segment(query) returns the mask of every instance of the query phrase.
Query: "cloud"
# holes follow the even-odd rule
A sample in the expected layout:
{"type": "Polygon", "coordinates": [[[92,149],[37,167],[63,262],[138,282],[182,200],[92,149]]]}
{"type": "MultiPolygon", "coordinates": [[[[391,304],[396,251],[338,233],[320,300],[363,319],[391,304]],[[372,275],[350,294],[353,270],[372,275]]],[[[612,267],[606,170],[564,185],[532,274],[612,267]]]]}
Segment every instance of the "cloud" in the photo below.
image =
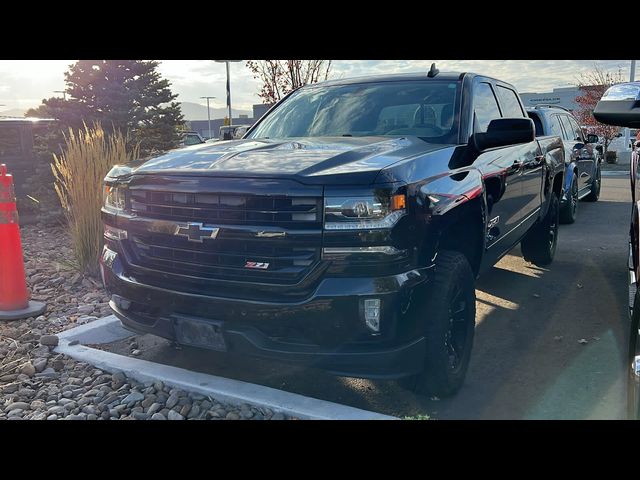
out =
{"type": "MultiPolygon", "coordinates": [[[[593,68],[594,61],[587,60],[370,60],[335,60],[333,64],[332,78],[345,78],[357,76],[427,71],[433,61],[441,71],[470,71],[499,78],[515,85],[520,92],[545,92],[557,87],[573,85],[580,74],[593,68]]],[[[64,90],[64,73],[73,60],[24,61],[0,61],[0,104],[5,104],[9,108],[26,108],[38,105],[42,99],[55,95],[54,90],[64,90]]],[[[161,60],[159,72],[172,83],[172,91],[178,94],[178,101],[206,104],[199,96],[216,96],[211,105],[217,108],[226,106],[226,74],[225,65],[211,60],[161,60]]],[[[253,104],[263,103],[257,94],[261,86],[243,62],[230,64],[232,105],[236,109],[250,110],[253,104]]],[[[625,76],[629,76],[629,60],[605,60],[596,62],[605,70],[616,70],[620,68],[625,76]]]]}

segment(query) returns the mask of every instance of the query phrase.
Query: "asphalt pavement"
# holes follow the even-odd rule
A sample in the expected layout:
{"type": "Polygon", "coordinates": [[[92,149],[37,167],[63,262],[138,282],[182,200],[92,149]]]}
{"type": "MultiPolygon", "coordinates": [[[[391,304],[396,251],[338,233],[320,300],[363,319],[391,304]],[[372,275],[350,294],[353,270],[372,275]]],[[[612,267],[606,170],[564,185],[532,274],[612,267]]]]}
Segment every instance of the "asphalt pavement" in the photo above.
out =
{"type": "MultiPolygon", "coordinates": [[[[216,353],[188,348],[176,349],[168,341],[149,335],[135,337],[140,358],[183,368],[259,384],[338,403],[401,417],[427,415],[434,419],[622,419],[625,407],[624,362],[628,324],[626,272],[627,240],[630,206],[629,180],[625,177],[604,177],[600,200],[596,203],[580,202],[576,222],[571,225],[561,225],[555,261],[547,268],[539,268],[524,262],[518,246],[477,282],[477,325],[472,357],[465,385],[457,395],[448,399],[427,398],[410,393],[394,382],[335,377],[317,370],[252,359],[227,357],[216,353]]],[[[115,353],[130,354],[130,340],[124,340],[104,347],[115,353]]]]}

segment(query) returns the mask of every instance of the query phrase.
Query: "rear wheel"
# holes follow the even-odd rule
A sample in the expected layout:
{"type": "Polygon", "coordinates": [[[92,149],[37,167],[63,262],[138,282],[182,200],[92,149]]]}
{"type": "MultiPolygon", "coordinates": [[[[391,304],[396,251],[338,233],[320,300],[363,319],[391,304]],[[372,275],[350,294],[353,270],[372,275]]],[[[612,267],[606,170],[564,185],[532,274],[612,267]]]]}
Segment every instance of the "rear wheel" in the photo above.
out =
{"type": "Polygon", "coordinates": [[[523,239],[521,243],[522,252],[525,259],[538,266],[545,266],[550,264],[553,260],[557,246],[559,215],[559,203],[557,195],[552,192],[549,198],[549,204],[547,213],[543,219],[533,226],[523,239]]]}
{"type": "Polygon", "coordinates": [[[561,207],[560,216],[560,222],[564,224],[571,224],[575,222],[577,214],[578,198],[578,188],[576,176],[574,173],[572,180],[570,188],[568,194],[568,199],[566,203],[561,207]]]}
{"type": "Polygon", "coordinates": [[[434,270],[433,280],[428,286],[424,301],[413,313],[424,317],[417,320],[423,324],[426,341],[426,354],[422,372],[401,381],[404,385],[418,393],[446,397],[455,394],[462,386],[469,363],[473,341],[475,326],[475,289],[473,272],[465,256],[458,252],[445,250],[438,253],[434,270]]]}
{"type": "Polygon", "coordinates": [[[590,193],[584,198],[587,201],[594,202],[598,200],[599,198],[601,187],[601,172],[600,165],[598,162],[596,166],[596,171],[592,182],[591,189],[590,193]]]}

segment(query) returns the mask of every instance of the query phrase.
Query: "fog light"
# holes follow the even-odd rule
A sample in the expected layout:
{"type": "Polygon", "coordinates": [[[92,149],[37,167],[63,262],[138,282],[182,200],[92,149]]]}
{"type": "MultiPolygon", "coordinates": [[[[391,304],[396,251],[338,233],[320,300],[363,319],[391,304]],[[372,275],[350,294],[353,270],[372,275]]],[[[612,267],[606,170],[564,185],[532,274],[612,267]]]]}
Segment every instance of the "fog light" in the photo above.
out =
{"type": "Polygon", "coordinates": [[[368,328],[375,332],[380,332],[380,303],[381,303],[379,299],[364,299],[364,316],[365,322],[368,328]]]}

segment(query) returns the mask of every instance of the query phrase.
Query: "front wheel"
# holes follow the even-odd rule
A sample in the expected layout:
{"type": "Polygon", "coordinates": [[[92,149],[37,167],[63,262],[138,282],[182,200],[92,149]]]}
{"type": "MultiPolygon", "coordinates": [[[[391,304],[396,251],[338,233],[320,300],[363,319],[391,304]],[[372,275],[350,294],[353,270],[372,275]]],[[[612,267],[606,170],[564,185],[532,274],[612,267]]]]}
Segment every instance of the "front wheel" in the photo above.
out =
{"type": "Polygon", "coordinates": [[[557,245],[559,217],[559,203],[557,195],[552,192],[549,198],[549,204],[547,213],[544,218],[532,227],[522,240],[521,246],[524,259],[538,266],[545,266],[550,264],[553,260],[557,245]]]}
{"type": "Polygon", "coordinates": [[[419,393],[438,396],[442,398],[454,395],[461,387],[464,381],[469,364],[475,328],[475,289],[473,272],[465,256],[457,252],[444,250],[439,252],[436,259],[432,280],[427,287],[424,303],[418,305],[413,314],[421,316],[416,320],[422,324],[426,342],[426,351],[424,365],[421,373],[402,380],[402,384],[419,393]]]}
{"type": "Polygon", "coordinates": [[[599,198],[601,187],[601,171],[599,162],[596,166],[596,170],[591,186],[591,190],[589,194],[583,199],[591,202],[596,202],[599,198]]]}

